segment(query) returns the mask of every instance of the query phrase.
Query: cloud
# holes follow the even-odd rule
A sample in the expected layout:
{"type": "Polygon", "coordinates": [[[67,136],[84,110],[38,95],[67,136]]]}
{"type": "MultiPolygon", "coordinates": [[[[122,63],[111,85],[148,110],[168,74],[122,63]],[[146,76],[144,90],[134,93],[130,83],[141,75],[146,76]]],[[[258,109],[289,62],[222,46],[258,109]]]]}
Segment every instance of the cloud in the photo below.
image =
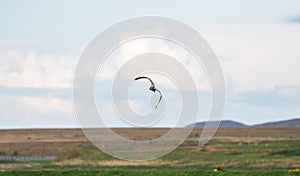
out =
{"type": "Polygon", "coordinates": [[[300,52],[299,54],[300,38],[299,32],[300,30],[300,26],[287,23],[266,23],[262,24],[258,23],[217,23],[213,24],[207,24],[200,27],[199,28],[200,33],[205,37],[218,56],[221,56],[220,61],[225,75],[229,75],[232,80],[234,90],[238,92],[265,90],[269,90],[280,85],[295,85],[300,86],[300,81],[296,75],[300,75],[299,64],[300,66],[300,52]]]}
{"type": "Polygon", "coordinates": [[[287,19],[286,21],[292,23],[300,23],[300,15],[296,16],[294,16],[287,19]]]}
{"type": "MultiPolygon", "coordinates": [[[[296,75],[300,74],[298,67],[300,64],[298,48],[300,44],[300,26],[287,23],[256,23],[252,22],[244,23],[228,23],[216,23],[206,24],[199,27],[199,33],[204,36],[218,56],[225,75],[229,75],[233,83],[233,89],[238,92],[262,90],[269,90],[279,85],[300,85],[300,82],[296,75]]],[[[194,61],[190,55],[183,49],[177,47],[172,43],[156,39],[134,40],[123,45],[113,54],[108,59],[109,61],[103,65],[103,71],[98,75],[104,79],[113,79],[117,70],[127,61],[131,58],[135,56],[146,52],[153,51],[165,53],[176,58],[186,67],[193,77],[199,90],[210,90],[209,80],[207,78],[205,72],[198,63],[194,61]]],[[[160,85],[165,86],[163,81],[158,78],[155,79],[161,82],[160,85]]],[[[147,64],[151,64],[150,60],[147,64]]]]}
{"type": "Polygon", "coordinates": [[[300,86],[292,85],[282,85],[280,86],[275,86],[274,88],[266,90],[257,90],[241,92],[237,92],[231,89],[227,91],[227,96],[225,110],[224,115],[224,119],[230,119],[239,121],[248,124],[254,124],[286,119],[290,119],[293,117],[300,115],[300,86]]]}
{"type": "MultiPolygon", "coordinates": [[[[234,118],[250,124],[299,115],[300,86],[299,75],[300,55],[299,51],[300,41],[300,26],[288,23],[273,24],[243,23],[218,23],[214,24],[206,24],[199,27],[199,31],[206,39],[219,57],[226,78],[230,82],[226,109],[225,118],[234,118]]],[[[6,47],[0,47],[0,88],[1,126],[26,125],[76,125],[71,102],[72,82],[79,53],[76,58],[69,50],[60,53],[40,51],[36,49],[36,43],[28,41],[2,42],[6,47]],[[21,46],[26,46],[25,49],[20,49],[21,46]]],[[[101,106],[104,114],[111,118],[106,119],[111,126],[118,126],[118,118],[109,116],[115,110],[107,104],[111,101],[110,88],[115,73],[129,58],[147,51],[158,51],[178,57],[194,77],[198,88],[205,91],[209,90],[209,83],[204,72],[198,68],[202,67],[195,64],[185,52],[163,41],[158,42],[153,40],[143,41],[137,40],[123,46],[112,55],[111,55],[99,76],[95,86],[96,101],[101,101],[101,106]]],[[[169,88],[173,85],[168,83],[158,76],[154,75],[157,83],[165,91],[176,91],[169,88]]],[[[144,97],[136,97],[135,108],[141,108],[141,102],[145,102],[144,97]]],[[[170,113],[170,117],[163,120],[160,125],[172,125],[169,120],[177,114],[170,113]]],[[[207,99],[208,93],[201,93],[200,98],[201,103],[207,99]]],[[[201,108],[208,111],[210,107],[206,102],[201,108]]],[[[208,114],[204,112],[201,117],[208,114]]],[[[176,109],[175,104],[171,107],[176,109]]]]}
{"type": "Polygon", "coordinates": [[[0,96],[1,128],[12,127],[44,127],[77,126],[73,111],[72,98],[72,84],[77,58],[69,50],[59,53],[40,51],[38,48],[40,44],[34,40],[2,40],[0,43],[0,96]]]}
{"type": "Polygon", "coordinates": [[[5,95],[22,97],[26,96],[27,97],[34,97],[53,98],[58,98],[67,100],[71,100],[72,98],[72,89],[70,88],[43,88],[25,87],[14,87],[0,86],[0,94],[5,95]]]}
{"type": "Polygon", "coordinates": [[[30,97],[28,96],[19,96],[5,95],[1,94],[0,96],[1,102],[0,100],[1,121],[0,128],[15,127],[58,127],[73,126],[77,126],[75,117],[74,117],[72,105],[72,101],[64,100],[57,98],[30,97]]]}
{"type": "Polygon", "coordinates": [[[287,86],[276,86],[274,89],[266,91],[260,91],[244,92],[237,94],[238,98],[234,98],[230,100],[235,101],[236,101],[245,103],[257,106],[266,106],[280,108],[285,108],[293,106],[295,107],[299,107],[300,105],[300,86],[297,86],[289,85],[287,86]]]}
{"type": "Polygon", "coordinates": [[[6,48],[11,47],[15,48],[16,47],[27,47],[35,45],[37,45],[40,43],[35,40],[31,39],[20,40],[14,39],[10,39],[12,40],[1,40],[0,43],[1,48],[5,47],[6,48]]]}
{"type": "MultiPolygon", "coordinates": [[[[122,45],[111,54],[103,64],[100,71],[98,75],[99,80],[113,80],[118,70],[128,61],[134,57],[141,54],[152,52],[162,53],[170,56],[174,58],[177,62],[181,63],[184,68],[186,68],[189,73],[193,78],[198,90],[210,90],[209,80],[207,77],[206,73],[201,64],[194,59],[192,54],[188,52],[182,47],[169,41],[157,38],[143,38],[141,39],[136,39],[128,42],[122,45]]],[[[175,89],[170,84],[166,84],[162,77],[154,74],[150,72],[151,73],[144,73],[144,75],[147,75],[155,79],[156,82],[159,82],[159,85],[162,86],[175,89]]],[[[149,66],[166,64],[162,61],[158,61],[154,63],[151,59],[143,64],[149,66]]],[[[179,75],[174,80],[179,80],[184,83],[187,80],[183,76],[179,75]]],[[[165,68],[170,69],[171,72],[178,73],[178,72],[176,67],[170,67],[166,66],[165,68]]],[[[182,89],[191,89],[192,86],[186,85],[186,87],[182,87],[182,89]]],[[[132,79],[131,77],[127,79],[132,79]]]]}
{"type": "Polygon", "coordinates": [[[51,88],[62,88],[71,87],[76,63],[77,59],[68,57],[67,55],[57,55],[49,53],[40,53],[34,50],[29,49],[24,51],[14,48],[12,49],[0,49],[0,57],[1,61],[0,68],[0,85],[3,86],[20,87],[51,88]]]}

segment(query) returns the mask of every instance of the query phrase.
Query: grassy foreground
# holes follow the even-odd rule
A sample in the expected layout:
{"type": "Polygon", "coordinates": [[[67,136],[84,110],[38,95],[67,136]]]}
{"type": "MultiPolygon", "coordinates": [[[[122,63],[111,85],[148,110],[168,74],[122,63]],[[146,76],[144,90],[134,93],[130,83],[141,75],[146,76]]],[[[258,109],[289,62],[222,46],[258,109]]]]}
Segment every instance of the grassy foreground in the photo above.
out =
{"type": "Polygon", "coordinates": [[[113,175],[118,176],[139,176],[143,175],[152,176],[196,176],[200,175],[207,176],[228,176],[232,175],[247,176],[261,175],[268,176],[266,175],[275,176],[285,176],[300,175],[299,173],[289,173],[285,171],[220,171],[218,172],[202,170],[126,170],[115,169],[111,170],[64,170],[42,171],[12,171],[0,172],[0,176],[12,176],[16,175],[25,176],[67,176],[77,175],[84,176],[88,176],[92,175],[97,176],[109,176],[113,175]]]}
{"type": "MultiPolygon", "coordinates": [[[[85,137],[80,130],[72,129],[65,130],[61,129],[37,130],[12,130],[0,131],[0,152],[4,154],[31,155],[56,155],[57,159],[50,161],[41,160],[37,161],[0,161],[0,176],[10,176],[14,175],[29,176],[37,176],[84,175],[122,175],[120,176],[151,175],[155,176],[164,175],[218,175],[233,175],[250,176],[254,175],[287,176],[300,175],[300,172],[289,172],[291,169],[300,168],[300,128],[220,128],[211,141],[204,147],[197,146],[199,136],[201,133],[201,129],[195,129],[182,145],[170,153],[162,157],[152,160],[139,162],[118,160],[102,152],[91,144],[85,137]],[[219,167],[221,171],[213,171],[219,167]]],[[[145,140],[163,135],[169,129],[114,129],[122,136],[135,140],[145,140]]]]}

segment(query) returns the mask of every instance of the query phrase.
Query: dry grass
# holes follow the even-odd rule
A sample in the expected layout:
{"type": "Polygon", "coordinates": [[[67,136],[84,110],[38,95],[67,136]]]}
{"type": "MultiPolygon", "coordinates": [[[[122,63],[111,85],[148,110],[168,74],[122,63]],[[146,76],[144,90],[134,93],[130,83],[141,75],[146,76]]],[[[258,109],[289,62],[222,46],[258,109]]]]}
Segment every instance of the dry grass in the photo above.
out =
{"type": "Polygon", "coordinates": [[[166,161],[161,160],[157,159],[156,160],[140,161],[133,161],[117,160],[113,160],[95,161],[95,162],[83,160],[81,159],[74,159],[70,160],[67,160],[59,162],[55,162],[56,165],[83,165],[102,166],[152,166],[176,164],[176,162],[166,161]]]}
{"type": "Polygon", "coordinates": [[[33,167],[29,164],[0,164],[0,170],[5,170],[14,169],[29,168],[33,167]]]}
{"type": "MultiPolygon", "coordinates": [[[[241,169],[257,169],[274,168],[285,169],[289,168],[300,167],[300,156],[294,156],[299,154],[300,146],[300,128],[274,128],[251,127],[247,128],[219,128],[216,134],[206,147],[197,146],[199,137],[202,129],[194,129],[188,138],[179,148],[167,155],[158,159],[136,162],[119,160],[108,156],[94,147],[91,144],[80,129],[42,129],[20,130],[0,130],[0,152],[10,154],[17,151],[19,155],[59,155],[58,159],[50,163],[59,166],[77,166],[81,165],[87,167],[92,166],[123,167],[121,168],[132,167],[147,166],[155,168],[158,167],[195,168],[206,168],[210,169],[215,167],[241,169]]],[[[138,141],[156,138],[166,133],[169,129],[164,128],[160,129],[119,129],[112,129],[117,133],[124,137],[138,141]]],[[[27,167],[27,165],[9,165],[1,166],[2,167],[27,167]]],[[[103,129],[91,129],[97,134],[103,132],[103,129]]],[[[2,168],[3,171],[8,168],[2,168]]]]}
{"type": "MultiPolygon", "coordinates": [[[[27,129],[25,130],[0,130],[0,152],[10,154],[17,150],[20,155],[39,155],[60,154],[66,151],[75,150],[87,146],[93,146],[85,136],[81,129],[27,129]]],[[[247,127],[245,128],[219,128],[216,133],[211,143],[214,143],[214,141],[228,143],[228,142],[237,143],[259,143],[265,141],[288,140],[300,140],[300,128],[279,128],[247,127]]],[[[171,129],[163,128],[157,128],[153,129],[149,128],[143,128],[127,129],[117,128],[113,131],[126,138],[137,141],[142,140],[147,140],[157,138],[164,134],[171,129]]],[[[199,128],[193,130],[189,138],[184,142],[183,146],[197,146],[199,137],[203,129],[199,128]]],[[[95,133],[101,133],[104,129],[95,129],[95,133]]]]}

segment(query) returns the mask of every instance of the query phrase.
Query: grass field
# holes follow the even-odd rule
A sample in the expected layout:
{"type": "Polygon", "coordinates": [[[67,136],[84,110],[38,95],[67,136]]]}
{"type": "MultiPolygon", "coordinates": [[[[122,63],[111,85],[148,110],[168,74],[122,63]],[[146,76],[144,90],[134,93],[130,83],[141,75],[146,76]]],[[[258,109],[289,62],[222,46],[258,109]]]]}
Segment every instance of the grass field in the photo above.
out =
{"type": "MultiPolygon", "coordinates": [[[[272,128],[250,127],[248,128],[220,128],[210,142],[204,147],[197,146],[199,136],[201,133],[201,129],[194,129],[188,139],[179,147],[167,155],[153,160],[138,162],[119,160],[105,154],[93,146],[79,129],[43,129],[21,130],[0,130],[0,153],[8,155],[12,154],[23,155],[58,155],[57,159],[50,161],[0,161],[0,175],[300,175],[300,172],[290,172],[294,168],[300,168],[300,128],[272,128]],[[222,171],[214,172],[214,168],[218,168],[222,171]]],[[[152,139],[161,136],[170,129],[114,129],[115,132],[127,138],[138,140],[152,139]]]]}
{"type": "Polygon", "coordinates": [[[14,175],[33,176],[39,176],[41,175],[46,176],[50,175],[61,176],[70,176],[74,175],[89,176],[93,175],[96,176],[109,176],[113,175],[124,176],[130,175],[131,176],[139,176],[143,175],[154,176],[194,176],[205,175],[209,176],[210,175],[215,176],[213,175],[219,176],[238,175],[243,176],[266,175],[278,176],[291,175],[289,176],[295,175],[299,175],[295,173],[288,173],[284,171],[226,171],[218,172],[202,170],[124,170],[110,169],[108,170],[100,170],[102,171],[96,170],[65,170],[43,171],[9,171],[1,173],[1,175],[10,176],[14,175]]]}

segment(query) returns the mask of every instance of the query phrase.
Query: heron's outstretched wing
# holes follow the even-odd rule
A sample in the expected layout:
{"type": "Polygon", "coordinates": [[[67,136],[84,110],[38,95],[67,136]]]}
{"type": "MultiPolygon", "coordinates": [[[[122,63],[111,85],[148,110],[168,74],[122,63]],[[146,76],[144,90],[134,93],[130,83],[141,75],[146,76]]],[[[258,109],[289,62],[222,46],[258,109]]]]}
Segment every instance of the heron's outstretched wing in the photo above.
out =
{"type": "Polygon", "coordinates": [[[158,102],[156,106],[155,107],[156,110],[158,106],[161,101],[162,97],[162,95],[161,91],[155,88],[155,84],[154,83],[149,77],[141,76],[142,77],[138,77],[134,79],[135,81],[141,79],[148,79],[149,80],[151,84],[154,89],[153,91],[155,92],[156,90],[160,95],[160,97],[158,102]]]}
{"type": "Polygon", "coordinates": [[[146,79],[148,79],[153,87],[155,87],[155,84],[154,83],[149,77],[141,76],[142,77],[138,77],[133,80],[146,79]]]}
{"type": "Polygon", "coordinates": [[[162,97],[162,94],[160,90],[156,89],[156,90],[160,95],[159,101],[158,102],[156,106],[155,107],[156,110],[158,106],[161,101],[162,97]]]}

